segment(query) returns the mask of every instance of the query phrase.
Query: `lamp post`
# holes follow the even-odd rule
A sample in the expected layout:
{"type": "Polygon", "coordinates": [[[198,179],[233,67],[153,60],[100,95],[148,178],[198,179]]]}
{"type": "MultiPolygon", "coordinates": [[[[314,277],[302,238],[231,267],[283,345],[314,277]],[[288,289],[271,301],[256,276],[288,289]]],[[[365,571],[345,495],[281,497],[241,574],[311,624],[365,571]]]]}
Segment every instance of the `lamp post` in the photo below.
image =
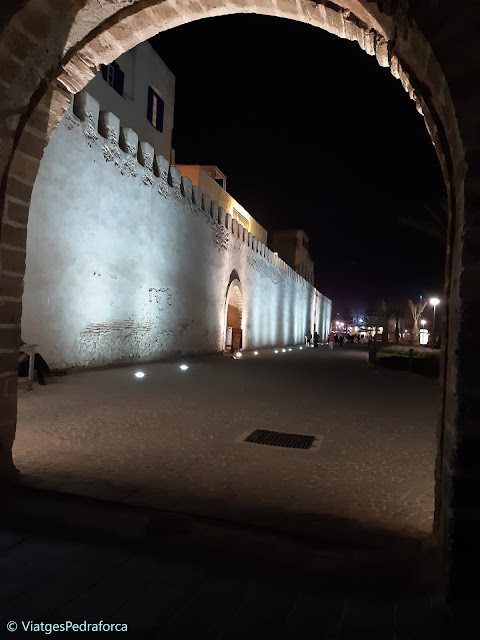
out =
{"type": "Polygon", "coordinates": [[[437,298],[430,298],[430,303],[433,307],[433,314],[432,331],[433,341],[435,344],[435,313],[436,307],[440,302],[441,301],[437,298]]]}

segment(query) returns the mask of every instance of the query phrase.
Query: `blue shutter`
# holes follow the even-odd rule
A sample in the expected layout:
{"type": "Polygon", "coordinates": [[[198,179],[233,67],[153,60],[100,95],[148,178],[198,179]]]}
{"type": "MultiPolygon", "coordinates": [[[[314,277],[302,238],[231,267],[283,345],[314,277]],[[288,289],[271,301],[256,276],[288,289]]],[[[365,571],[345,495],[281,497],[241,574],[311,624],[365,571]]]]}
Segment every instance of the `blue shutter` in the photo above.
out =
{"type": "Polygon", "coordinates": [[[148,90],[147,111],[147,118],[150,123],[152,123],[153,100],[153,90],[149,85],[148,90]]]}
{"type": "Polygon", "coordinates": [[[158,131],[163,132],[164,109],[164,102],[158,95],[157,97],[157,117],[156,128],[158,131]]]}
{"type": "Polygon", "coordinates": [[[114,71],[113,88],[119,95],[123,96],[124,84],[124,73],[117,64],[114,63],[114,71]]]}

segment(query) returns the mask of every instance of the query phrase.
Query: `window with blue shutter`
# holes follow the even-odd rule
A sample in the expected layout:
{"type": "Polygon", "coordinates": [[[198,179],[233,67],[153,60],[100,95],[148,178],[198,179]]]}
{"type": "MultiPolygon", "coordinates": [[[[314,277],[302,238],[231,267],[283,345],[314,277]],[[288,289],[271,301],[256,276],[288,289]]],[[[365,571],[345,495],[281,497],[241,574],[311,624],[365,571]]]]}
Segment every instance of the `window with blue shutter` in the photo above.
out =
{"type": "Polygon", "coordinates": [[[164,102],[158,93],[150,86],[148,88],[147,115],[147,119],[158,131],[163,132],[164,108],[164,102]]]}
{"type": "Polygon", "coordinates": [[[104,79],[117,93],[123,97],[124,85],[124,73],[116,62],[112,62],[111,64],[107,65],[100,64],[100,68],[101,72],[104,79]]]}

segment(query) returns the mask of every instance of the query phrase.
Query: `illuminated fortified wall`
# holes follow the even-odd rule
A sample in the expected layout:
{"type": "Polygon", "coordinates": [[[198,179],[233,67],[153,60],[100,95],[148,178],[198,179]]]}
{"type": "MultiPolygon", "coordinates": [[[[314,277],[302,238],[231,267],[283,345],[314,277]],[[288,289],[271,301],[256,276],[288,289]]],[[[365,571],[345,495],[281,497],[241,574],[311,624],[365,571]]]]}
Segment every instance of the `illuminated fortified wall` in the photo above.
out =
{"type": "Polygon", "coordinates": [[[230,280],[241,281],[243,349],[302,342],[307,327],[325,335],[330,323],[331,303],[220,208],[192,185],[163,156],[155,156],[150,144],[139,142],[136,132],[122,126],[113,113],[99,111],[98,102],[85,92],[78,94],[50,140],[42,160],[32,196],[27,239],[27,264],[23,302],[22,335],[25,341],[39,344],[38,350],[56,367],[87,366],[162,358],[183,353],[193,354],[221,352],[225,344],[226,302],[230,280]]]}

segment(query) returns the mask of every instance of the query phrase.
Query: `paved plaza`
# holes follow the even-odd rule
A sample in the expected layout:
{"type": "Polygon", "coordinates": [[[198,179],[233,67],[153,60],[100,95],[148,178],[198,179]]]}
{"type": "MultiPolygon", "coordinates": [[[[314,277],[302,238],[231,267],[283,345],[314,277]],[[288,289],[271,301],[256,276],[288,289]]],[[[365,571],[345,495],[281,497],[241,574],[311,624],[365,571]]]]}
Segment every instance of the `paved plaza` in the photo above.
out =
{"type": "Polygon", "coordinates": [[[34,391],[20,393],[14,459],[26,485],[170,511],[200,515],[326,538],[340,543],[353,532],[360,543],[386,531],[408,538],[426,539],[432,527],[436,421],[439,392],[436,380],[401,372],[377,370],[368,364],[366,351],[356,346],[330,351],[325,347],[275,353],[270,349],[235,360],[221,355],[185,359],[190,369],[181,372],[179,363],[158,363],[51,377],[46,387],[35,386],[34,391]],[[243,438],[257,428],[316,435],[318,446],[308,451],[245,443],[243,438]],[[141,380],[133,376],[139,369],[147,375],[141,380]]]}

